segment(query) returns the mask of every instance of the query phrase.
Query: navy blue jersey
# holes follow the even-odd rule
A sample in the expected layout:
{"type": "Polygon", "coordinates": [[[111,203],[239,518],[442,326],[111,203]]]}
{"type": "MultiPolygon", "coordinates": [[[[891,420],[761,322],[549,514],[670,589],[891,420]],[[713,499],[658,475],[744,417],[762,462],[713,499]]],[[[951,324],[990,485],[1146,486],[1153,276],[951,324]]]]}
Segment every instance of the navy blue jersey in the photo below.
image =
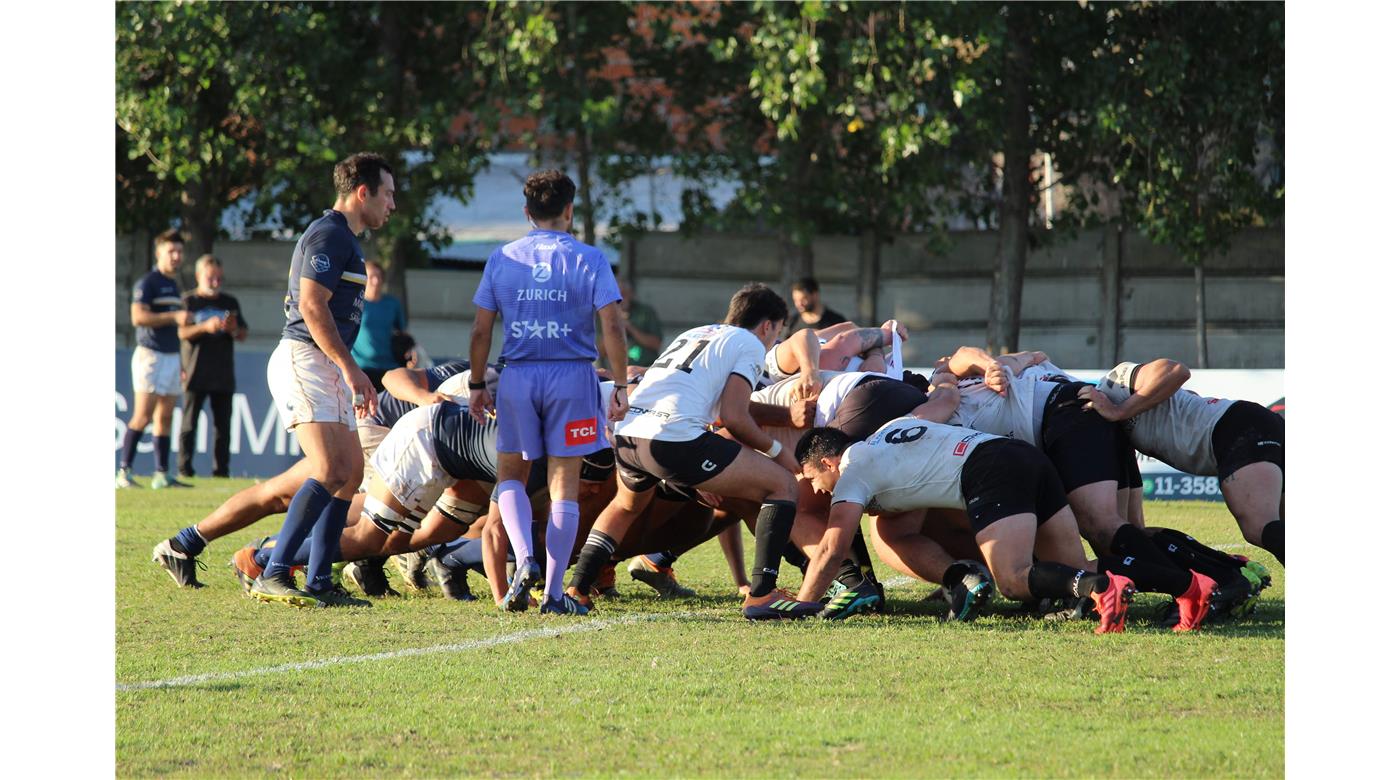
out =
{"type": "MultiPolygon", "coordinates": [[[[153,269],[134,286],[132,299],[134,303],[144,304],[154,313],[166,313],[183,309],[184,306],[177,281],[166,276],[157,269],[153,269]]],[[[178,325],[172,325],[154,328],[140,327],[136,329],[138,345],[163,353],[179,353],[178,325]]]]}
{"type": "Polygon", "coordinates": [[[496,422],[494,417],[488,417],[485,425],[478,423],[471,415],[467,407],[452,403],[439,403],[433,409],[430,430],[439,464],[446,474],[458,480],[467,479],[489,482],[496,482],[496,422]]]}
{"type": "Polygon", "coordinates": [[[284,309],[286,321],[282,337],[291,340],[315,344],[299,309],[300,279],[308,278],[332,291],[328,304],[342,342],[349,348],[355,341],[358,334],[363,307],[366,272],[362,251],[343,214],[328,209],[322,216],[311,223],[298,241],[291,260],[284,309]]]}
{"type": "MultiPolygon", "coordinates": [[[[392,428],[402,416],[417,407],[411,402],[400,399],[390,394],[387,389],[378,393],[378,408],[375,415],[365,418],[364,423],[392,428]]],[[[455,360],[438,365],[426,370],[427,389],[431,392],[436,390],[446,379],[469,370],[469,362],[461,360],[455,360]]]]}

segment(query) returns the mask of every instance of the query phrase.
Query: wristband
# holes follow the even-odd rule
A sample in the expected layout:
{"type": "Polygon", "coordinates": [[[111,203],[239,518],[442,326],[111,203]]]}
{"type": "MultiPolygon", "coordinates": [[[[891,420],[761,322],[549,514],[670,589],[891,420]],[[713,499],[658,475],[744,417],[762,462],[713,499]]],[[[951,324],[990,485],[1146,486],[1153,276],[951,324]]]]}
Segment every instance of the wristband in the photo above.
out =
{"type": "Polygon", "coordinates": [[[469,379],[468,380],[467,384],[469,390],[482,390],[486,389],[486,383],[484,380],[479,382],[475,382],[469,379]]]}
{"type": "Polygon", "coordinates": [[[775,438],[773,441],[772,446],[765,452],[761,454],[770,459],[776,458],[782,452],[782,446],[780,441],[775,438]]]}

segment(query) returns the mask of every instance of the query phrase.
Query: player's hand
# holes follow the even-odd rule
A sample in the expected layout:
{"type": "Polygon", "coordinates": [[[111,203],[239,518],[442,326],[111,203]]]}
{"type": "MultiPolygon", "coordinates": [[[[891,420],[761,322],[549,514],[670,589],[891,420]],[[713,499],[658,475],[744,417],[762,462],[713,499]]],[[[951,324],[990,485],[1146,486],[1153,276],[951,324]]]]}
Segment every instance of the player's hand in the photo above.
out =
{"type": "Polygon", "coordinates": [[[796,383],[796,394],[798,399],[814,399],[818,397],[823,387],[823,383],[819,371],[815,369],[809,372],[805,371],[800,373],[796,383]]]}
{"type": "Polygon", "coordinates": [[[795,428],[807,428],[813,426],[815,422],[816,400],[812,398],[804,399],[799,398],[793,401],[789,407],[791,424],[795,428]]]}
{"type": "Polygon", "coordinates": [[[909,338],[909,332],[907,326],[893,319],[889,319],[881,326],[881,330],[885,331],[885,345],[893,344],[892,333],[897,332],[901,339],[906,342],[909,338]]]}
{"type": "Polygon", "coordinates": [[[430,392],[426,392],[415,402],[419,406],[426,406],[438,403],[457,403],[457,397],[449,394],[438,391],[430,392]]]}
{"type": "Polygon", "coordinates": [[[740,598],[745,598],[749,595],[751,587],[749,583],[745,583],[737,586],[738,594],[740,598]]]}
{"type": "Polygon", "coordinates": [[[480,424],[486,424],[486,412],[495,413],[494,401],[489,391],[485,389],[472,389],[469,393],[468,409],[472,417],[480,424]]]}
{"type": "Polygon", "coordinates": [[[705,505],[715,509],[720,509],[723,498],[717,494],[699,489],[695,489],[696,494],[700,501],[705,505]]]}
{"type": "Polygon", "coordinates": [[[1080,399],[1087,401],[1084,407],[1086,411],[1091,409],[1110,422],[1117,422],[1127,418],[1121,407],[1096,388],[1091,386],[1081,387],[1078,393],[1080,399]]]}
{"type": "Polygon", "coordinates": [[[615,385],[610,398],[608,413],[608,420],[611,422],[618,422],[624,419],[627,413],[629,407],[628,400],[628,391],[626,385],[615,385]]]}
{"type": "Polygon", "coordinates": [[[356,365],[352,363],[342,368],[342,373],[346,382],[352,390],[352,404],[355,410],[357,418],[361,419],[374,415],[377,411],[377,393],[367,375],[356,365]]]}
{"type": "Polygon", "coordinates": [[[1011,371],[1007,366],[999,362],[993,362],[984,373],[984,382],[987,387],[1002,396],[1006,396],[1010,383],[1011,371]]]}
{"type": "Polygon", "coordinates": [[[792,454],[788,449],[783,449],[774,460],[778,465],[782,467],[790,473],[795,475],[801,471],[800,467],[792,454]]]}

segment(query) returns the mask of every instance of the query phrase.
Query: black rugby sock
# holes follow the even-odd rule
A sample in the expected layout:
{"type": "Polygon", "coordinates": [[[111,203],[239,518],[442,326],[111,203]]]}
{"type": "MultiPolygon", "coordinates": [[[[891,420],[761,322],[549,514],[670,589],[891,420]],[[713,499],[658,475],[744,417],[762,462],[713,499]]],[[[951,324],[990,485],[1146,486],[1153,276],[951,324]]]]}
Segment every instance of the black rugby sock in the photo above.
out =
{"type": "Polygon", "coordinates": [[[153,438],[155,449],[156,473],[166,473],[169,469],[169,456],[171,445],[171,438],[168,434],[163,436],[156,436],[153,438]]]}
{"type": "Polygon", "coordinates": [[[755,565],[751,572],[751,583],[750,596],[763,597],[776,588],[778,572],[784,548],[788,545],[791,531],[796,512],[796,505],[793,501],[769,500],[762,505],[756,519],[755,565]]]}
{"type": "Polygon", "coordinates": [[[1146,532],[1160,550],[1170,558],[1181,568],[1197,571],[1223,584],[1244,576],[1240,572],[1241,562],[1232,556],[1203,544],[1189,535],[1174,528],[1146,528],[1146,532]]]}
{"type": "Polygon", "coordinates": [[[948,567],[942,578],[942,583],[945,588],[951,591],[959,584],[964,576],[972,570],[967,564],[959,562],[955,562],[948,567]]]}
{"type": "Polygon", "coordinates": [[[587,595],[603,569],[610,563],[618,543],[602,531],[591,530],[579,554],[570,586],[582,594],[587,595]]]}
{"type": "Polygon", "coordinates": [[[844,560],[835,579],[849,589],[859,586],[864,579],[864,573],[858,565],[848,558],[844,560]]]}
{"type": "Polygon", "coordinates": [[[1114,569],[1115,572],[1132,578],[1140,591],[1163,592],[1177,597],[1189,589],[1192,579],[1190,573],[1176,564],[1159,550],[1143,530],[1126,522],[1116,530],[1110,544],[1110,552],[1121,558],[1120,566],[1134,566],[1152,585],[1138,581],[1136,576],[1114,569]]]}
{"type": "Polygon", "coordinates": [[[1134,556],[1105,555],[1098,558],[1098,569],[1101,574],[1109,572],[1132,579],[1137,591],[1165,593],[1175,598],[1185,593],[1191,587],[1192,579],[1191,573],[1174,566],[1164,567],[1134,556]]]}
{"type": "Polygon", "coordinates": [[[1076,597],[1083,598],[1093,593],[1105,591],[1109,585],[1107,576],[1068,566],[1057,562],[1037,561],[1032,566],[1028,575],[1028,585],[1032,596],[1038,599],[1049,598],[1076,597]]]}
{"type": "Polygon", "coordinates": [[[131,468],[143,431],[128,428],[125,433],[123,444],[121,462],[121,468],[131,468]]]}
{"type": "Polygon", "coordinates": [[[800,570],[805,574],[809,561],[805,554],[793,542],[790,541],[784,546],[782,555],[783,559],[800,570]]]}
{"type": "Polygon", "coordinates": [[[1261,546],[1277,558],[1280,564],[1284,565],[1284,520],[1277,520],[1266,525],[1262,530],[1261,546]]]}
{"type": "Polygon", "coordinates": [[[874,580],[873,561],[863,536],[861,528],[857,526],[851,545],[850,560],[858,566],[860,570],[874,580]]]}

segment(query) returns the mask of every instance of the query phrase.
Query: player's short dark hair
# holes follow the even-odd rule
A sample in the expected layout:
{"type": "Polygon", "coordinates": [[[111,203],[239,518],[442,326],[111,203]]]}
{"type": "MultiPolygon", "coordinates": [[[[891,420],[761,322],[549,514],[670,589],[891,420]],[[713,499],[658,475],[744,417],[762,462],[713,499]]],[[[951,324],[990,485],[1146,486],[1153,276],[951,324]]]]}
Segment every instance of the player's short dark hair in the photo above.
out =
{"type": "Polygon", "coordinates": [[[794,456],[800,466],[818,463],[823,458],[838,457],[855,442],[852,438],[837,428],[829,427],[816,427],[802,435],[795,446],[794,456]]]}
{"type": "Polygon", "coordinates": [[[817,293],[821,290],[818,281],[813,277],[807,276],[797,279],[792,286],[792,290],[797,291],[801,291],[808,294],[817,293]]]}
{"type": "Polygon", "coordinates": [[[787,304],[780,296],[768,287],[760,283],[750,283],[737,291],[731,299],[728,311],[724,323],[751,330],[766,321],[786,321],[788,314],[787,304]]]}
{"type": "Polygon", "coordinates": [[[377,194],[382,181],[382,171],[394,176],[394,171],[387,161],[380,155],[368,152],[360,152],[351,155],[335,165],[333,178],[338,195],[350,195],[361,185],[367,186],[371,195],[377,194]]]}
{"type": "Polygon", "coordinates": [[[409,361],[409,353],[413,351],[416,346],[416,340],[407,331],[394,331],[391,335],[390,344],[391,352],[396,363],[401,367],[407,365],[409,361]]]}
{"type": "Polygon", "coordinates": [[[532,173],[526,179],[523,190],[528,214],[533,218],[545,220],[558,218],[573,201],[576,191],[576,186],[569,176],[557,169],[549,169],[532,173]]]}
{"type": "Polygon", "coordinates": [[[177,229],[172,228],[158,234],[154,240],[154,246],[157,248],[164,244],[184,244],[184,239],[177,229]]]}

